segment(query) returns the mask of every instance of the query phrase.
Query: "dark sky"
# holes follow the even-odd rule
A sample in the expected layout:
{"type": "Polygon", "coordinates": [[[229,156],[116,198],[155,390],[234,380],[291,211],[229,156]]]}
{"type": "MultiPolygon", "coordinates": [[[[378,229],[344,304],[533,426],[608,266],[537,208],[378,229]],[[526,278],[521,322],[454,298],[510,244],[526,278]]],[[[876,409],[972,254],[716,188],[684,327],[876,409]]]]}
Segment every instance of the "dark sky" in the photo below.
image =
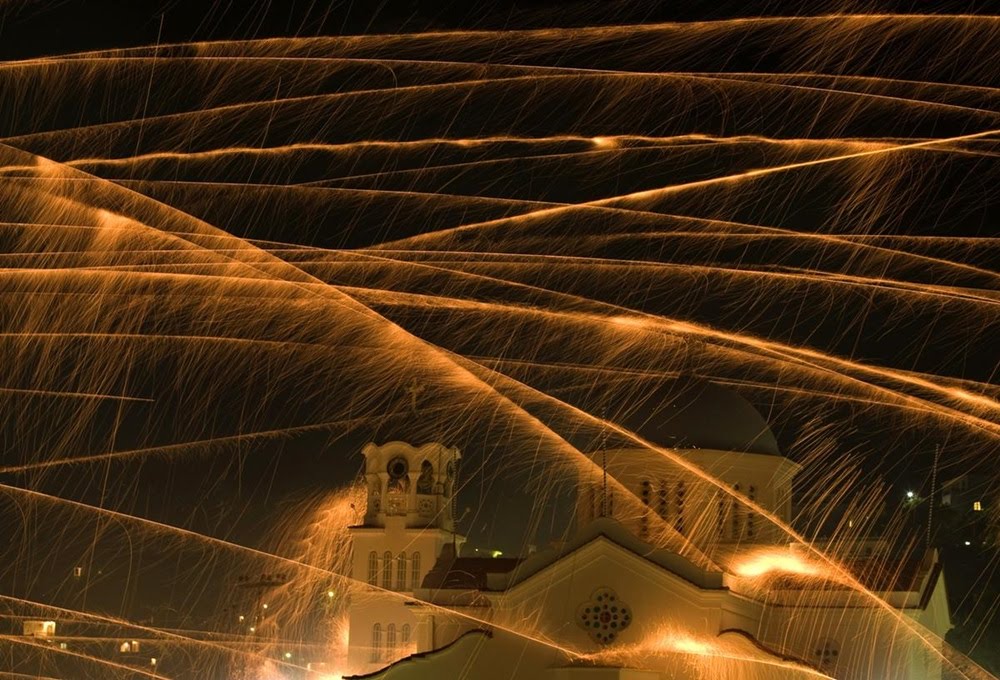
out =
{"type": "Polygon", "coordinates": [[[8,0],[0,5],[0,58],[22,58],[97,49],[199,40],[244,39],[278,36],[342,35],[456,28],[476,29],[524,28],[717,19],[735,17],[781,15],[811,15],[841,11],[893,11],[905,13],[975,13],[989,10],[990,2],[957,0],[929,3],[920,0],[879,2],[836,2],[753,0],[723,0],[716,2],[690,2],[630,0],[619,2],[589,2],[581,0],[490,0],[482,3],[463,0],[388,0],[323,2],[318,0],[265,1],[177,0],[8,0]]]}
{"type": "MultiPolygon", "coordinates": [[[[821,13],[816,2],[787,3],[734,1],[693,3],[663,2],[471,2],[464,0],[363,1],[323,3],[297,0],[262,2],[183,0],[141,2],[134,0],[74,0],[46,1],[0,0],[0,59],[15,59],[98,49],[203,40],[380,33],[457,28],[520,28],[650,22],[780,14],[821,13]]],[[[310,494],[351,479],[362,461],[355,451],[339,469],[331,469],[326,450],[331,444],[322,434],[240,451],[238,456],[203,458],[182,469],[163,461],[150,461],[137,469],[108,468],[105,488],[140,490],[131,494],[131,511],[252,543],[268,526],[270,517],[310,494]]],[[[995,366],[995,352],[983,347],[965,354],[944,352],[930,358],[933,368],[987,379],[995,366]]],[[[513,502],[505,508],[511,514],[501,526],[475,516],[478,541],[516,550],[521,536],[496,527],[522,525],[527,519],[529,504],[513,502]]],[[[172,571],[175,559],[219,567],[212,577],[222,579],[228,565],[201,554],[177,556],[151,541],[145,563],[150,572],[170,573],[175,585],[182,583],[188,570],[172,571]]],[[[925,2],[873,3],[828,3],[822,10],[927,11],[925,2]]],[[[996,206],[984,202],[968,233],[987,236],[996,224],[996,206]]],[[[840,329],[853,319],[830,315],[818,320],[812,332],[823,339],[839,337],[840,329]]],[[[898,317],[883,316],[875,311],[862,334],[876,341],[882,334],[881,325],[899,323],[898,317]]],[[[34,481],[69,491],[87,486],[71,473],[34,481]]],[[[903,340],[871,344],[869,360],[889,360],[896,354],[903,340]]],[[[927,330],[928,319],[916,314],[901,323],[899,333],[917,337],[927,330]]],[[[934,12],[973,12],[989,4],[969,2],[936,2],[934,12]]],[[[473,505],[487,490],[482,483],[469,488],[461,505],[473,505]]],[[[753,70],[759,63],[728,63],[732,70],[753,70]]],[[[336,441],[332,445],[356,449],[361,440],[336,441]]],[[[514,499],[528,494],[516,486],[503,492],[514,499]]],[[[849,354],[851,341],[846,337],[840,349],[849,354]]],[[[117,579],[108,585],[108,592],[120,591],[117,579]]],[[[709,314],[714,303],[708,300],[701,314],[709,314]]],[[[212,222],[223,224],[227,216],[222,215],[212,222]]],[[[44,563],[44,553],[31,558],[44,563]]],[[[933,443],[923,442],[927,451],[933,450],[933,443]]],[[[277,236],[266,232],[254,236],[277,236]]]]}

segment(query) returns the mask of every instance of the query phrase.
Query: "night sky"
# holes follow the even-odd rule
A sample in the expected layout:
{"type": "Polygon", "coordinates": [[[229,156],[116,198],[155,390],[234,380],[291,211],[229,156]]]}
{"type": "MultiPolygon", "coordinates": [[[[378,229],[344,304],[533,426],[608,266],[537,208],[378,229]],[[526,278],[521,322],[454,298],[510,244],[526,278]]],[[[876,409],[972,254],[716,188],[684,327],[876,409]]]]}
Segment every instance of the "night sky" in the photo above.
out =
{"type": "MultiPolygon", "coordinates": [[[[395,33],[458,29],[514,29],[642,23],[821,12],[816,3],[734,2],[470,2],[438,0],[363,2],[265,2],[85,0],[46,2],[0,0],[0,58],[11,60],[110,48],[222,39],[395,33]]],[[[311,433],[194,456],[183,466],[155,457],[138,465],[110,465],[85,476],[74,470],[37,473],[29,478],[35,489],[51,489],[95,504],[118,498],[118,509],[241,543],[266,546],[276,519],[310,498],[351,481],[361,469],[360,445],[372,439],[383,441],[411,425],[405,418],[344,436],[311,433]]],[[[938,310],[914,309],[911,314],[870,304],[862,320],[855,307],[830,303],[826,309],[802,309],[793,323],[783,319],[768,325],[769,310],[786,304],[776,300],[759,300],[760,316],[746,320],[746,329],[792,341],[807,341],[872,363],[889,362],[902,353],[914,356],[907,369],[997,383],[997,323],[943,331],[938,310]]],[[[94,545],[115,544],[104,554],[99,546],[91,557],[101,574],[86,597],[99,608],[181,623],[210,618],[218,605],[217,585],[248,567],[216,554],[151,538],[133,545],[139,569],[124,569],[114,521],[94,532],[94,545]],[[194,573],[198,573],[194,592],[185,592],[194,573]]],[[[552,489],[551,506],[531,536],[524,532],[534,514],[532,469],[504,469],[502,422],[457,441],[469,454],[458,514],[471,507],[462,527],[474,545],[512,552],[565,533],[572,490],[567,486],[552,489]]],[[[323,247],[356,248],[410,235],[419,229],[387,210],[348,232],[332,228],[335,219],[289,209],[277,214],[249,201],[239,208],[205,201],[192,214],[243,237],[282,240],[323,247]]],[[[899,430],[897,424],[866,413],[855,431],[843,434],[842,443],[868,469],[891,471],[887,503],[893,504],[904,489],[925,485],[936,447],[969,446],[969,440],[945,428],[899,430]]],[[[48,557],[59,541],[58,520],[24,511],[24,524],[7,552],[25,568],[4,573],[5,587],[68,595],[63,575],[71,566],[48,557]],[[17,537],[45,535],[50,529],[52,545],[29,549],[17,537]]],[[[999,236],[1000,208],[990,176],[978,177],[975,158],[941,172],[940,195],[963,193],[966,204],[926,229],[928,233],[986,237],[999,236]]],[[[844,198],[826,177],[801,195],[809,199],[795,210],[780,205],[781,219],[792,225],[805,225],[844,198]]],[[[915,2],[829,4],[828,11],[868,9],[905,12],[976,12],[985,2],[915,2]]],[[[718,57],[733,72],[780,69],[785,55],[749,46],[732,46],[718,57]]],[[[765,395],[753,402],[771,420],[782,449],[795,453],[810,425],[784,416],[765,395]]],[[[586,176],[551,181],[544,199],[568,202],[591,199],[586,176]]],[[[906,123],[908,133],[943,136],[968,132],[960,122],[945,115],[906,123]]],[[[4,137],[31,128],[31,111],[17,110],[17,97],[0,93],[4,137]]],[[[729,297],[708,294],[685,310],[694,319],[709,320],[731,311],[729,297]]],[[[950,555],[955,573],[969,573],[995,562],[990,553],[950,555]]],[[[901,122],[888,117],[859,122],[847,135],[883,134],[901,122]]],[[[934,197],[914,197],[897,215],[899,224],[914,225],[934,197]]],[[[164,435],[143,431],[143,419],[124,424],[118,444],[154,440],[164,435]]],[[[456,124],[456,135],[464,130],[471,136],[484,120],[503,113],[486,112],[456,124]]],[[[761,222],[775,207],[758,203],[733,216],[761,222]]],[[[416,116],[389,134],[420,136],[422,120],[416,116]]],[[[559,119],[555,105],[537,120],[518,120],[527,130],[559,119]]],[[[405,412],[403,380],[383,405],[405,412]]],[[[671,309],[675,302],[667,297],[642,302],[652,314],[671,309]]],[[[773,255],[745,247],[737,254],[747,262],[773,255]]],[[[341,393],[346,387],[331,380],[312,394],[341,393]]],[[[706,176],[712,169],[694,164],[686,170],[691,180],[706,176]]],[[[537,356],[557,360],[560,347],[537,347],[537,356]]],[[[470,337],[457,348],[475,355],[478,340],[470,337]]],[[[581,295],[600,294],[581,280],[574,291],[581,295]]],[[[622,181],[634,179],[646,169],[623,169],[622,181]]],[[[584,63],[602,63],[604,54],[581,56],[584,63]]],[[[167,379],[164,374],[140,376],[137,383],[167,379]]],[[[455,181],[473,187],[484,178],[468,177],[455,181]]],[[[241,394],[232,403],[246,405],[254,395],[241,394]]],[[[1000,262],[980,261],[979,266],[996,271],[1000,262]]],[[[996,446],[982,451],[983,459],[998,454],[996,446]]],[[[606,185],[615,180],[598,176],[593,183],[606,185]]],[[[219,422],[234,414],[220,407],[219,422]]],[[[952,82],[966,82],[963,72],[955,74],[952,82]]],[[[425,336],[437,341],[430,322],[425,336]]],[[[791,256],[787,264],[809,265],[791,256]]],[[[309,166],[296,170],[310,179],[309,166]]],[[[276,128],[269,143],[285,132],[276,128]]],[[[611,248],[606,257],[624,255],[611,248]]]]}

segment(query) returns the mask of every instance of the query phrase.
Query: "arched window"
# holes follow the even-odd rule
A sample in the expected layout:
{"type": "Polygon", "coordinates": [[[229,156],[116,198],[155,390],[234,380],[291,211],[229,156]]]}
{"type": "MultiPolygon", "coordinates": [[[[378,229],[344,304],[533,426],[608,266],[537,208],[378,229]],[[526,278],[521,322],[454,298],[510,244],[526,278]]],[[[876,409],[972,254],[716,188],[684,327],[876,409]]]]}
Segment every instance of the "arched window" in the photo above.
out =
{"type": "Polygon", "coordinates": [[[641,484],[640,497],[645,508],[641,511],[639,536],[641,540],[647,540],[649,533],[649,517],[650,511],[648,510],[651,500],[651,483],[647,480],[643,480],[641,484]]]}
{"type": "Polygon", "coordinates": [[[395,624],[391,623],[387,625],[386,638],[386,655],[389,660],[394,660],[396,653],[396,631],[395,624]]]}
{"type": "MultiPolygon", "coordinates": [[[[738,540],[741,538],[741,533],[740,503],[737,498],[733,498],[731,517],[732,527],[732,540],[738,540]]],[[[739,483],[734,485],[734,490],[738,496],[741,491],[741,487],[739,483]]]]}
{"type": "Polygon", "coordinates": [[[388,476],[388,489],[391,493],[392,491],[405,492],[409,487],[409,480],[408,476],[409,468],[409,462],[404,456],[396,456],[387,463],[386,471],[388,476]]]}
{"type": "Polygon", "coordinates": [[[421,469],[417,484],[417,494],[429,494],[433,493],[433,481],[434,471],[433,466],[428,460],[424,460],[421,465],[421,469]]]}
{"type": "Polygon", "coordinates": [[[668,497],[668,485],[666,481],[661,479],[659,482],[657,511],[660,517],[665,520],[667,519],[669,510],[668,497]]]}
{"type": "Polygon", "coordinates": [[[368,564],[368,584],[373,585],[377,585],[378,560],[377,551],[371,551],[369,555],[368,564]]]}
{"type": "Polygon", "coordinates": [[[407,566],[406,553],[401,551],[397,558],[397,573],[396,590],[401,591],[405,591],[406,587],[407,573],[406,568],[407,566]]]}
{"type": "Polygon", "coordinates": [[[382,653],[381,646],[382,642],[381,637],[381,627],[379,623],[374,623],[372,630],[371,657],[370,656],[372,662],[377,662],[381,661],[382,653]]]}
{"type": "Polygon", "coordinates": [[[386,551],[383,556],[382,579],[382,587],[386,589],[392,589],[392,569],[393,563],[391,551],[386,551]]]}
{"type": "MultiPolygon", "coordinates": [[[[756,519],[756,514],[753,508],[748,508],[747,527],[747,535],[750,540],[755,539],[756,519]]],[[[756,491],[755,486],[750,485],[748,489],[748,497],[751,502],[756,502],[756,491]]]]}
{"type": "Polygon", "coordinates": [[[686,489],[685,481],[678,481],[676,486],[675,505],[675,528],[678,532],[683,534],[685,531],[685,521],[684,512],[686,489]]]}
{"type": "Polygon", "coordinates": [[[401,515],[406,514],[408,507],[408,494],[410,486],[409,474],[409,462],[404,456],[397,456],[387,463],[386,471],[388,475],[387,487],[386,508],[387,513],[391,515],[401,515]]]}
{"type": "Polygon", "coordinates": [[[401,629],[401,645],[407,645],[410,641],[410,628],[409,624],[404,624],[401,629]]]}
{"type": "Polygon", "coordinates": [[[415,552],[412,556],[411,561],[411,583],[413,590],[421,586],[421,575],[420,568],[421,556],[419,552],[415,552]]]}

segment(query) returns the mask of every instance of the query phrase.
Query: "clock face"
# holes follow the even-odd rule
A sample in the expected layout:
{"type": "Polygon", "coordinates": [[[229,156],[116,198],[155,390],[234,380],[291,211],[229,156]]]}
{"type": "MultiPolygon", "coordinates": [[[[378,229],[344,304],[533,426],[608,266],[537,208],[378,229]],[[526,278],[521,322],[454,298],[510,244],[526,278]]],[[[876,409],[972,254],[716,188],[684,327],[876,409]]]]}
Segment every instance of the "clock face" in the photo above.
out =
{"type": "Polygon", "coordinates": [[[632,618],[631,608],[620,600],[613,589],[605,587],[596,589],[590,599],[579,606],[577,612],[577,621],[579,626],[588,632],[592,640],[603,645],[611,644],[625,628],[630,625],[632,618]]]}

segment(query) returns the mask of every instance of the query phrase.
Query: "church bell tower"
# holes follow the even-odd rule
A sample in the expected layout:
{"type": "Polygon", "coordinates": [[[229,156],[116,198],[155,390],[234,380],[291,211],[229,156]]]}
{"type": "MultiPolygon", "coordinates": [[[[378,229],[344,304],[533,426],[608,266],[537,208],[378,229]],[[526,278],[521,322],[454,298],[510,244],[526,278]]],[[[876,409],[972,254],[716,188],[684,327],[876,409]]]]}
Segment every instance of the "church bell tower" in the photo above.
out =
{"type": "Polygon", "coordinates": [[[379,446],[369,443],[362,449],[366,460],[365,481],[367,491],[367,505],[364,522],[367,527],[434,529],[450,532],[454,529],[453,495],[458,463],[461,457],[459,450],[432,443],[417,447],[398,441],[379,446]]]}
{"type": "Polygon", "coordinates": [[[381,445],[369,443],[362,450],[366,460],[364,479],[367,495],[367,503],[363,523],[351,528],[353,551],[353,577],[359,584],[350,608],[348,661],[352,672],[369,672],[416,651],[417,621],[406,601],[419,587],[447,544],[460,546],[465,538],[455,533],[454,500],[458,464],[461,457],[459,450],[435,442],[417,446],[399,441],[392,441],[381,445]]]}

